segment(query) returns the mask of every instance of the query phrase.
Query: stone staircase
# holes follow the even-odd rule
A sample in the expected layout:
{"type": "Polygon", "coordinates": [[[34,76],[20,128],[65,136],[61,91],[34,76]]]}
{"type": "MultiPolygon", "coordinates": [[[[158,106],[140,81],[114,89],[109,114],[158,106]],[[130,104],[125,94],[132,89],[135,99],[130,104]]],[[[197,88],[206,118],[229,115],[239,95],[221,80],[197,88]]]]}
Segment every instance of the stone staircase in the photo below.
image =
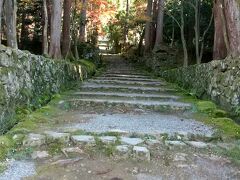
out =
{"type": "Polygon", "coordinates": [[[177,133],[187,133],[209,137],[213,132],[211,128],[206,126],[203,124],[187,117],[193,110],[192,104],[183,102],[181,100],[178,89],[174,88],[165,81],[161,79],[156,79],[138,71],[127,62],[118,56],[110,55],[112,56],[107,57],[107,71],[99,76],[82,83],[78,90],[70,94],[65,101],[61,101],[59,106],[64,109],[65,107],[75,111],[81,112],[82,116],[92,120],[88,123],[71,125],[80,128],[78,129],[94,132],[103,132],[113,129],[110,127],[131,133],[135,133],[131,126],[135,126],[131,123],[137,123],[135,130],[137,133],[141,133],[159,134],[168,133],[172,134],[177,133]]]}
{"type": "Polygon", "coordinates": [[[230,172],[237,172],[238,168],[229,165],[229,161],[219,156],[212,155],[213,150],[223,149],[221,142],[211,142],[215,129],[193,119],[194,105],[182,101],[181,92],[161,79],[156,79],[137,71],[127,62],[117,56],[108,56],[107,61],[107,71],[101,75],[82,83],[76,90],[70,92],[52,104],[59,114],[47,116],[47,123],[40,123],[37,129],[23,135],[19,134],[14,135],[14,139],[21,139],[22,146],[18,153],[23,154],[31,150],[30,158],[27,162],[17,161],[10,164],[6,173],[0,176],[6,179],[22,172],[26,169],[32,168],[33,172],[20,177],[29,176],[35,174],[36,178],[43,179],[66,179],[108,179],[119,179],[117,177],[123,177],[123,179],[179,179],[195,179],[201,177],[200,179],[239,179],[240,173],[235,175],[230,172]],[[25,162],[35,164],[40,171],[36,173],[32,164],[25,168],[25,162]],[[222,178],[223,176],[232,178],[222,178]],[[102,171],[98,170],[105,167],[102,171]]]}
{"type": "MultiPolygon", "coordinates": [[[[37,147],[54,142],[59,142],[66,145],[65,151],[79,151],[76,147],[82,149],[98,147],[100,142],[103,149],[109,146],[114,147],[114,155],[124,157],[132,157],[137,159],[150,161],[150,152],[154,151],[160,147],[167,149],[169,147],[184,147],[207,148],[210,144],[200,141],[209,137],[210,139],[213,132],[212,129],[197,121],[184,117],[184,114],[191,114],[192,110],[192,104],[186,103],[180,101],[181,96],[177,95],[178,90],[171,87],[163,80],[155,79],[148,76],[135,70],[130,64],[119,58],[108,58],[108,70],[100,76],[94,78],[82,83],[78,90],[71,93],[63,100],[58,103],[59,107],[70,112],[77,113],[77,119],[83,119],[88,120],[84,123],[77,123],[64,124],[44,132],[37,134],[29,134],[24,140],[23,145],[30,147],[37,147]],[[147,139],[145,135],[152,137],[147,139]],[[198,141],[194,140],[202,139],[198,141]]],[[[47,157],[47,151],[40,151],[39,153],[35,153],[33,158],[41,158],[42,153],[47,157]]]]}

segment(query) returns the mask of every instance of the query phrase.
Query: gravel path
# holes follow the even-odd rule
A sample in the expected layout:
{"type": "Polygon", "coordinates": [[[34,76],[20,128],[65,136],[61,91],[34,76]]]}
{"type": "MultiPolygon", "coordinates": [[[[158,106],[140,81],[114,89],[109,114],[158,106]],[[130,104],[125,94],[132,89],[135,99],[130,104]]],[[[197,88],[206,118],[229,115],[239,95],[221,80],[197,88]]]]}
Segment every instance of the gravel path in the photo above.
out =
{"type": "Polygon", "coordinates": [[[0,174],[0,180],[20,180],[24,178],[25,177],[31,176],[35,174],[36,173],[35,166],[33,162],[25,161],[19,161],[11,160],[9,163],[8,167],[6,171],[3,172],[5,173],[0,174]]]}
{"type": "Polygon", "coordinates": [[[194,134],[205,135],[210,136],[214,131],[209,127],[201,123],[191,119],[186,119],[180,118],[176,116],[170,115],[162,115],[157,113],[155,114],[144,114],[140,115],[126,114],[100,115],[91,115],[93,114],[85,115],[81,115],[86,119],[91,119],[85,123],[73,124],[68,128],[77,128],[93,132],[104,132],[109,131],[113,129],[117,129],[128,132],[132,133],[134,132],[138,133],[155,134],[164,133],[173,134],[177,132],[185,134],[187,133],[194,134]]]}

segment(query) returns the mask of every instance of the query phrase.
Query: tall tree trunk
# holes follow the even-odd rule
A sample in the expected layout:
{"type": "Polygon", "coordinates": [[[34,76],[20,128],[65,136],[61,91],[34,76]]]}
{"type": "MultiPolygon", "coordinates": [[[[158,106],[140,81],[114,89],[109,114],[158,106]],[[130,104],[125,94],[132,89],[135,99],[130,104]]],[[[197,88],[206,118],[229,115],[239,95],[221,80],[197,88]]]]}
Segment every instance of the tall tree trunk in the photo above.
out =
{"type": "Polygon", "coordinates": [[[227,55],[227,49],[224,41],[223,32],[222,24],[221,11],[221,4],[220,0],[215,0],[214,3],[213,11],[214,13],[214,26],[215,30],[214,37],[213,57],[213,59],[224,59],[227,55]]]}
{"type": "Polygon", "coordinates": [[[69,51],[71,42],[70,32],[71,18],[71,12],[72,0],[64,0],[64,9],[63,26],[63,34],[62,47],[62,51],[63,57],[66,57],[69,51]]]}
{"type": "Polygon", "coordinates": [[[2,35],[2,16],[3,12],[2,14],[3,10],[3,1],[5,0],[0,0],[0,43],[1,45],[2,35]]]}
{"type": "Polygon", "coordinates": [[[128,22],[126,20],[128,20],[129,16],[129,0],[126,0],[126,17],[125,22],[126,21],[124,25],[124,48],[126,48],[127,39],[128,33],[128,22]]]}
{"type": "Polygon", "coordinates": [[[87,6],[87,2],[88,4],[87,0],[82,0],[82,4],[81,15],[80,30],[80,42],[85,42],[86,30],[86,20],[87,6]]]}
{"type": "Polygon", "coordinates": [[[221,5],[219,11],[220,9],[221,23],[222,23],[223,35],[224,40],[227,51],[227,55],[229,55],[230,51],[229,36],[228,38],[229,33],[228,35],[227,24],[225,12],[224,0],[221,0],[221,5]]]}
{"type": "Polygon", "coordinates": [[[215,28],[214,45],[213,58],[216,59],[222,59],[228,56],[230,56],[234,58],[240,56],[240,40],[239,42],[240,36],[240,2],[237,0],[215,0],[214,7],[214,14],[215,28]]]}
{"type": "Polygon", "coordinates": [[[53,0],[52,3],[51,23],[51,29],[50,46],[49,53],[50,57],[55,58],[61,58],[61,50],[60,46],[61,38],[61,29],[62,11],[62,0],[53,0]]]}
{"type": "Polygon", "coordinates": [[[43,26],[43,33],[42,38],[43,38],[42,42],[43,40],[42,44],[43,54],[46,55],[48,54],[48,47],[49,49],[48,44],[48,11],[47,4],[47,0],[43,0],[43,15],[44,19],[43,26]]]}
{"type": "Polygon", "coordinates": [[[145,28],[144,28],[140,36],[140,40],[138,46],[138,55],[141,56],[143,55],[142,50],[143,41],[145,33],[145,28]]]}
{"type": "Polygon", "coordinates": [[[158,9],[157,22],[156,37],[154,49],[157,49],[159,45],[163,42],[163,27],[164,11],[164,6],[165,0],[159,0],[158,5],[158,9]]]}
{"type": "Polygon", "coordinates": [[[76,18],[77,12],[77,0],[75,0],[74,3],[74,8],[72,21],[73,25],[73,29],[72,33],[74,45],[74,55],[76,59],[79,59],[78,46],[77,48],[78,43],[78,39],[77,36],[78,38],[77,34],[78,32],[77,28],[76,23],[74,23],[76,18]]]}
{"type": "Polygon", "coordinates": [[[172,33],[170,47],[172,48],[174,44],[175,33],[174,20],[172,20],[172,33]]]}
{"type": "Polygon", "coordinates": [[[240,57],[240,1],[238,0],[224,0],[224,3],[223,8],[225,16],[228,42],[229,43],[227,48],[229,48],[229,50],[228,55],[234,58],[239,57],[240,57]]]}
{"type": "Polygon", "coordinates": [[[188,66],[188,54],[186,42],[185,38],[184,27],[185,26],[184,19],[184,13],[183,0],[181,0],[181,28],[180,26],[181,32],[181,39],[183,48],[184,56],[183,66],[186,67],[188,66]]]}
{"type": "Polygon", "coordinates": [[[151,36],[150,38],[151,33],[151,29],[152,15],[152,0],[148,0],[147,8],[146,17],[147,15],[147,20],[145,28],[145,53],[149,53],[151,49],[151,36]]]}
{"type": "Polygon", "coordinates": [[[16,24],[16,20],[17,4],[16,0],[6,0],[4,4],[5,6],[5,19],[7,30],[7,45],[10,47],[18,49],[17,41],[16,24]]]}
{"type": "Polygon", "coordinates": [[[152,15],[152,19],[150,29],[150,49],[152,50],[154,48],[156,36],[156,26],[157,22],[158,6],[158,0],[153,0],[152,15]]]}
{"type": "Polygon", "coordinates": [[[199,49],[200,31],[199,22],[200,18],[199,20],[200,13],[199,0],[195,0],[194,10],[195,12],[195,24],[194,28],[195,34],[195,51],[197,64],[201,64],[200,54],[199,49]]]}

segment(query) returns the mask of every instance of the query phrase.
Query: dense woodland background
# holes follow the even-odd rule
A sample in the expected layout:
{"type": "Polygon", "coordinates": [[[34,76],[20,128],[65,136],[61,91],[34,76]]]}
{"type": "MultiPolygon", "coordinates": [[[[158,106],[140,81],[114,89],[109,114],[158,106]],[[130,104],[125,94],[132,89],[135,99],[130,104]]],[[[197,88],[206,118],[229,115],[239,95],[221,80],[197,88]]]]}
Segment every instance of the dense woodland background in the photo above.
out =
{"type": "Polygon", "coordinates": [[[137,55],[140,56],[161,51],[166,47],[178,51],[182,54],[182,65],[186,66],[197,63],[207,62],[213,59],[235,58],[240,56],[240,4],[239,0],[33,0],[0,0],[0,12],[1,20],[0,25],[1,38],[0,36],[1,43],[10,47],[29,51],[36,54],[42,54],[54,58],[80,59],[84,54],[89,56],[89,50],[98,48],[98,43],[105,40],[108,44],[108,48],[113,52],[123,52],[131,50],[137,55]]]}

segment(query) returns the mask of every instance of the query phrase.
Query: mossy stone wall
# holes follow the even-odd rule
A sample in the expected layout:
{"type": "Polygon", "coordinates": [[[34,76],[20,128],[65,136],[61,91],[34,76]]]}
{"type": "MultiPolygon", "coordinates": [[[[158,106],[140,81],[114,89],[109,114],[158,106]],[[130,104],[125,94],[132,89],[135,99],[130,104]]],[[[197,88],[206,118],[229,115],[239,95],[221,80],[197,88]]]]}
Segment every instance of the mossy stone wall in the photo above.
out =
{"type": "Polygon", "coordinates": [[[88,75],[87,68],[84,68],[84,66],[79,64],[73,64],[64,60],[55,60],[36,55],[31,54],[31,53],[19,50],[14,50],[1,45],[0,50],[0,134],[4,133],[8,129],[16,123],[15,116],[16,109],[24,107],[33,109],[39,107],[43,104],[50,100],[52,95],[61,91],[62,90],[70,88],[72,85],[74,83],[81,80],[88,75]]]}
{"type": "Polygon", "coordinates": [[[171,82],[177,83],[182,87],[188,90],[197,96],[201,98],[207,98],[212,100],[223,107],[227,110],[238,113],[240,105],[240,59],[228,59],[224,60],[214,60],[209,63],[205,63],[200,65],[194,65],[184,68],[184,67],[167,70],[159,70],[159,68],[154,68],[152,63],[150,69],[155,69],[155,73],[160,76],[171,82]]]}

